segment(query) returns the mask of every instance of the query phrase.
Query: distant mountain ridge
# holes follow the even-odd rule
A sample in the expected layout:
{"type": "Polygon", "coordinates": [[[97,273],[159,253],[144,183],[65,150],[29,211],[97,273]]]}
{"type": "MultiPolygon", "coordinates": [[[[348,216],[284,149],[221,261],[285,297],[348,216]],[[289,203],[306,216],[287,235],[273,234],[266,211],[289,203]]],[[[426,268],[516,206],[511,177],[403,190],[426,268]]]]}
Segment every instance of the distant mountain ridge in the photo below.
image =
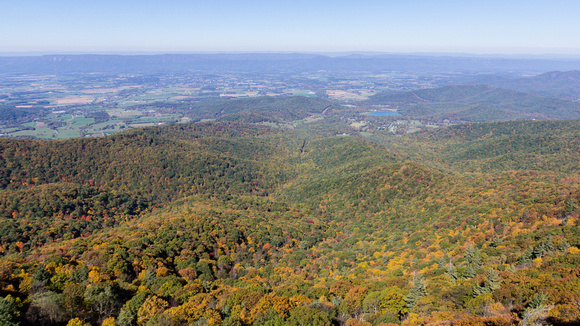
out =
{"type": "Polygon", "coordinates": [[[289,70],[297,72],[303,71],[322,70],[338,72],[359,71],[381,72],[388,71],[459,73],[480,73],[517,72],[525,73],[555,70],[580,70],[580,59],[553,59],[497,57],[448,56],[422,54],[399,54],[328,56],[317,54],[289,53],[225,53],[223,54],[173,54],[151,55],[96,55],[92,54],[72,55],[57,55],[0,57],[0,72],[5,73],[63,74],[72,73],[148,73],[190,71],[214,71],[265,72],[289,70]]]}

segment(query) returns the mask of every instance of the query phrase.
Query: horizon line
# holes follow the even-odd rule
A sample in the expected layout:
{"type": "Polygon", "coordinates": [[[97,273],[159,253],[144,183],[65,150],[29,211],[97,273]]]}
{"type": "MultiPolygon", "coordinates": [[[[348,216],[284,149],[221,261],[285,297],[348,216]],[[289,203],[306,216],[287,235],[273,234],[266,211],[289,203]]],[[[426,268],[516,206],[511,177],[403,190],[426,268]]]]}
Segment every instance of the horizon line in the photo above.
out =
{"type": "Polygon", "coordinates": [[[0,51],[0,57],[34,57],[58,55],[97,55],[140,56],[147,55],[151,56],[160,55],[188,55],[202,54],[206,55],[235,54],[290,54],[321,55],[331,57],[338,57],[352,55],[374,56],[387,55],[429,56],[438,56],[442,57],[446,56],[453,57],[507,57],[512,58],[573,59],[580,59],[580,54],[544,53],[487,53],[428,51],[398,52],[376,51],[358,51],[353,51],[0,51]]]}

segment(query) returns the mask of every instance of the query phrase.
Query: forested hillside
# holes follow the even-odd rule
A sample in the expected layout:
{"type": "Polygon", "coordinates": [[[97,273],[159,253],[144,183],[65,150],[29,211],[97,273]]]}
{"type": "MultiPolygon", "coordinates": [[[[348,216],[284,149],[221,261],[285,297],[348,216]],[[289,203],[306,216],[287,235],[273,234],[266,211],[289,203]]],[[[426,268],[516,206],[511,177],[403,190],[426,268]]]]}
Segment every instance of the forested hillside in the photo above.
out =
{"type": "MultiPolygon", "coordinates": [[[[273,97],[269,96],[259,96],[261,97],[233,99],[207,99],[203,101],[184,101],[183,103],[171,105],[171,109],[186,114],[193,116],[196,120],[207,119],[216,119],[222,121],[233,121],[250,123],[271,122],[280,122],[287,123],[297,120],[301,120],[312,115],[321,114],[326,111],[339,110],[343,108],[340,104],[323,99],[314,97],[294,96],[273,97]]],[[[152,108],[166,107],[167,103],[160,102],[151,104],[152,108]]]]}
{"type": "Polygon", "coordinates": [[[262,97],[236,100],[227,102],[207,109],[216,113],[222,120],[233,121],[258,122],[267,121],[273,121],[278,122],[300,120],[314,114],[321,114],[326,110],[338,110],[342,107],[335,103],[323,99],[300,96],[293,96],[280,98],[270,97],[262,97]]]}
{"type": "Polygon", "coordinates": [[[577,119],[566,121],[548,121],[526,122],[516,121],[496,123],[455,125],[448,128],[437,129],[432,131],[408,135],[404,137],[392,137],[387,134],[375,133],[371,139],[399,152],[404,157],[423,162],[430,166],[450,173],[465,172],[495,172],[511,170],[528,170],[565,173],[578,173],[580,167],[578,163],[580,159],[580,123],[577,119]]]}
{"type": "MultiPolygon", "coordinates": [[[[531,325],[545,321],[553,325],[572,325],[580,322],[580,169],[580,122],[574,121],[524,121],[461,125],[401,136],[377,132],[364,138],[343,135],[343,126],[312,123],[290,130],[233,122],[182,124],[137,129],[103,138],[45,142],[0,139],[0,253],[0,323],[6,325],[494,325],[531,325]]],[[[328,107],[321,103],[315,110],[305,109],[304,114],[320,113],[328,107]]],[[[223,106],[224,114],[240,112],[223,106]]],[[[267,109],[269,102],[254,104],[267,109]]]]}
{"type": "Polygon", "coordinates": [[[580,71],[574,70],[570,71],[553,71],[544,73],[536,76],[513,79],[502,78],[484,77],[480,78],[478,82],[494,86],[550,97],[554,97],[571,100],[577,100],[580,96],[580,71]]]}
{"type": "Polygon", "coordinates": [[[400,93],[379,93],[369,98],[365,103],[369,105],[389,105],[398,110],[401,114],[414,117],[437,119],[447,119],[474,122],[506,121],[511,120],[534,119],[576,119],[580,117],[580,103],[570,101],[484,85],[453,85],[437,88],[432,88],[400,93]]]}

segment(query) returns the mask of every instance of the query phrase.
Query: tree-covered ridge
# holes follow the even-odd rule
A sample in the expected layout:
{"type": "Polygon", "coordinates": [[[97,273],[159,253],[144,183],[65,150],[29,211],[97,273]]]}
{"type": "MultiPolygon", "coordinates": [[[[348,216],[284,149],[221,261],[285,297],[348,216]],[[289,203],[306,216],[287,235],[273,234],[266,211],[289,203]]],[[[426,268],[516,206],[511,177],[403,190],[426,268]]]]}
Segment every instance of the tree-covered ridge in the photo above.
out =
{"type": "Polygon", "coordinates": [[[387,92],[374,95],[368,100],[374,104],[388,103],[399,104],[416,104],[434,102],[446,102],[450,103],[457,102],[471,102],[471,100],[482,96],[482,94],[489,95],[493,92],[494,88],[486,85],[452,85],[438,88],[423,89],[400,93],[391,93],[387,92]]]}
{"type": "Polygon", "coordinates": [[[45,113],[46,109],[42,108],[18,108],[11,106],[0,104],[0,120],[6,123],[25,122],[35,118],[36,117],[42,117],[45,113]]]}
{"type": "Polygon", "coordinates": [[[580,251],[580,173],[570,163],[577,155],[577,121],[519,122],[463,125],[405,136],[386,136],[367,139],[338,135],[330,129],[314,126],[289,132],[250,125],[224,123],[175,125],[131,131],[108,138],[47,143],[23,141],[3,142],[2,159],[10,164],[10,178],[0,192],[5,230],[0,279],[6,321],[30,324],[66,325],[70,320],[94,324],[143,325],[219,324],[226,325],[373,325],[388,324],[513,325],[531,320],[547,320],[554,325],[568,325],[580,321],[578,304],[580,251]],[[74,172],[61,181],[63,171],[48,164],[59,150],[77,161],[67,163],[74,172]],[[116,179],[103,176],[111,166],[128,171],[116,179]],[[132,177],[152,174],[150,182],[132,183],[132,177]],[[527,162],[550,162],[558,169],[531,165],[527,162]],[[522,158],[517,160],[504,157],[506,147],[522,158]],[[76,157],[72,152],[78,148],[88,149],[76,157]],[[492,159],[509,164],[489,164],[492,159]],[[478,155],[489,146],[488,155],[478,155]],[[550,141],[527,143],[542,138],[550,141]]]}
{"type": "Polygon", "coordinates": [[[544,73],[536,76],[513,79],[498,78],[494,80],[488,79],[485,83],[489,85],[511,89],[543,96],[573,100],[577,99],[580,94],[579,88],[580,84],[580,72],[576,70],[570,71],[553,71],[544,73]]]}
{"type": "Polygon", "coordinates": [[[0,199],[0,218],[8,222],[2,232],[1,245],[14,247],[17,242],[24,242],[25,250],[37,244],[69,236],[77,236],[123,220],[133,218],[145,212],[191,194],[208,193],[215,194],[252,194],[265,195],[288,176],[283,166],[274,166],[267,163],[275,157],[278,144],[254,136],[268,134],[268,128],[219,123],[210,125],[182,125],[143,129],[99,139],[76,139],[56,142],[0,140],[0,199]],[[55,227],[56,231],[44,232],[50,227],[55,227]]]}
{"type": "Polygon", "coordinates": [[[154,109],[159,110],[164,110],[169,105],[173,111],[182,113],[192,117],[196,120],[205,119],[216,119],[220,121],[224,121],[254,123],[266,122],[289,123],[306,118],[313,115],[318,115],[344,109],[342,106],[336,103],[322,98],[301,96],[259,96],[259,97],[228,99],[221,98],[217,99],[212,98],[192,101],[188,100],[172,104],[168,104],[164,102],[156,102],[149,105],[154,109]]]}
{"type": "Polygon", "coordinates": [[[389,105],[398,109],[400,113],[415,117],[449,119],[464,121],[481,122],[515,120],[538,118],[543,119],[574,119],[580,117],[580,103],[542,96],[484,85],[453,85],[438,88],[424,89],[400,93],[378,93],[364,103],[371,105],[389,105]]]}
{"type": "MultiPolygon", "coordinates": [[[[166,127],[167,132],[151,128],[134,131],[101,139],[77,139],[53,142],[1,140],[0,149],[2,164],[2,176],[0,187],[4,189],[16,189],[35,185],[65,181],[84,183],[93,183],[104,186],[114,187],[119,190],[149,193],[166,201],[181,191],[188,191],[183,181],[188,180],[189,186],[218,189],[225,180],[217,179],[220,173],[233,173],[241,175],[238,186],[249,183],[249,179],[259,179],[254,173],[259,173],[260,166],[258,162],[261,158],[273,153],[275,146],[257,137],[244,136],[267,132],[267,128],[257,128],[241,131],[235,130],[237,125],[218,124],[212,125],[206,136],[201,136],[204,130],[197,130],[197,125],[188,125],[191,130],[181,125],[166,127]],[[237,165],[245,165],[247,169],[229,169],[237,165]],[[182,136],[172,137],[177,132],[182,136]],[[210,183],[203,177],[212,179],[210,183]]],[[[231,190],[240,192],[252,190],[250,184],[244,189],[231,190]]]]}
{"type": "Polygon", "coordinates": [[[224,117],[221,119],[230,119],[237,114],[254,114],[269,118],[275,121],[291,121],[303,119],[313,114],[320,114],[327,109],[340,109],[341,106],[333,102],[319,98],[299,96],[273,97],[265,96],[254,98],[231,100],[208,109],[216,113],[216,117],[224,117]]]}

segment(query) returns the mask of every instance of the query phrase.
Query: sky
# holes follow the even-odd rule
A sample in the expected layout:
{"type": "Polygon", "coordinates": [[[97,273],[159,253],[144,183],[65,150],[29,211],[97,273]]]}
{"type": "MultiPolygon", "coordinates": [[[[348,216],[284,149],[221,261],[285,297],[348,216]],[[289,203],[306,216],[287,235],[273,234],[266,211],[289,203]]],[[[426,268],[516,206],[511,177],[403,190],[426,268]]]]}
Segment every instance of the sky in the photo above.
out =
{"type": "Polygon", "coordinates": [[[202,0],[0,0],[0,53],[150,53],[203,52],[353,52],[358,51],[387,52],[430,52],[492,54],[567,54],[580,55],[580,1],[574,0],[482,0],[431,0],[359,0],[355,1],[333,0],[202,0]]]}

